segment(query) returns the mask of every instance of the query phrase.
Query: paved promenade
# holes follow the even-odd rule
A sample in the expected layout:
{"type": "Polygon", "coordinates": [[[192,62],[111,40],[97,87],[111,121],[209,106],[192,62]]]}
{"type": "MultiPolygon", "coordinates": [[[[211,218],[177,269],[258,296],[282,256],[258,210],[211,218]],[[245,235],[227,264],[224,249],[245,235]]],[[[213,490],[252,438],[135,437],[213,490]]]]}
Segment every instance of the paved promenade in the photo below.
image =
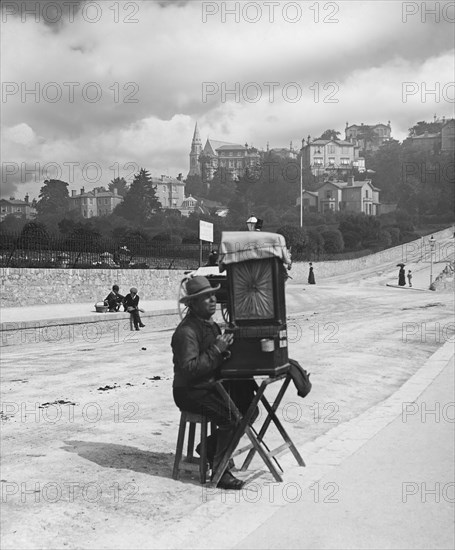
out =
{"type": "MultiPolygon", "coordinates": [[[[77,303],[73,304],[54,304],[29,306],[18,308],[0,308],[0,346],[20,345],[29,341],[53,341],[56,337],[61,338],[63,334],[68,336],[77,334],[99,333],[114,329],[125,337],[132,329],[130,314],[125,311],[100,313],[96,312],[94,303],[77,303]]],[[[144,312],[141,316],[142,320],[148,330],[158,330],[175,326],[178,316],[177,300],[160,300],[148,301],[144,300],[139,303],[144,312]]]]}
{"type": "MultiPolygon", "coordinates": [[[[171,379],[155,382],[152,375],[170,371],[169,332],[164,339],[151,325],[165,311],[177,323],[177,301],[142,302],[150,317],[137,343],[110,344],[102,338],[96,346],[75,340],[65,347],[59,342],[6,349],[4,401],[33,403],[65,398],[82,404],[96,400],[103,413],[103,421],[68,424],[11,420],[5,421],[6,454],[3,480],[12,492],[17,482],[58,484],[64,489],[67,482],[98,483],[103,489],[103,499],[92,504],[79,500],[55,504],[41,499],[38,504],[29,495],[22,506],[18,494],[5,494],[10,520],[3,514],[3,548],[56,548],[63,541],[66,548],[177,548],[428,549],[443,550],[455,547],[453,523],[454,501],[454,374],[453,297],[447,293],[401,291],[381,285],[371,291],[371,276],[358,286],[319,285],[302,290],[290,285],[288,301],[295,313],[304,309],[309,320],[299,318],[303,338],[293,344],[296,358],[313,357],[314,390],[301,407],[302,422],[285,424],[308,466],[299,468],[289,452],[279,459],[285,471],[283,484],[276,484],[258,463],[248,476],[246,488],[238,494],[201,486],[185,477],[180,481],[170,480],[178,416],[169,398],[171,379]],[[110,422],[111,399],[118,403],[138,403],[139,424],[110,422]],[[124,498],[116,508],[104,500],[104,493],[113,483],[140,488],[136,505],[124,498]],[[340,405],[339,424],[311,423],[315,405],[329,402],[340,405]],[[400,370],[406,353],[412,357],[412,375],[400,370]],[[430,334],[424,342],[421,327],[444,329],[440,336],[430,334]],[[419,332],[403,336],[402,325],[419,323],[419,332]],[[19,529],[24,513],[30,513],[31,522],[19,529]],[[337,345],[327,331],[337,325],[337,345]],[[100,390],[105,382],[113,386],[104,396],[100,390]],[[314,323],[321,329],[316,341],[314,323]],[[328,294],[338,306],[333,310],[328,294]],[[69,522],[67,514],[80,518],[69,522]],[[77,360],[85,352],[85,363],[77,360]]],[[[92,303],[5,309],[0,320],[4,323],[47,323],[95,318],[128,318],[128,314],[97,314],[92,303]]],[[[296,399],[290,390],[288,406],[296,399]]]]}
{"type": "Polygon", "coordinates": [[[239,541],[235,548],[358,549],[451,549],[455,547],[454,515],[455,489],[454,448],[454,344],[449,342],[428,360],[421,370],[398,390],[393,396],[344,427],[338,436],[332,432],[332,440],[322,453],[325,458],[321,463],[323,474],[319,480],[314,476],[309,485],[303,489],[301,499],[289,486],[287,502],[261,525],[239,541]]]}
{"type": "MultiPolygon", "coordinates": [[[[97,313],[93,303],[76,303],[72,304],[53,304],[18,307],[1,308],[0,313],[0,319],[1,323],[34,322],[41,321],[49,323],[59,321],[66,319],[72,319],[75,323],[79,319],[85,319],[89,318],[95,321],[116,319],[121,318],[129,318],[128,314],[121,311],[118,313],[97,313]]],[[[141,308],[145,310],[144,317],[150,316],[159,311],[177,311],[177,300],[161,300],[147,301],[145,300],[140,302],[141,308]]]]}

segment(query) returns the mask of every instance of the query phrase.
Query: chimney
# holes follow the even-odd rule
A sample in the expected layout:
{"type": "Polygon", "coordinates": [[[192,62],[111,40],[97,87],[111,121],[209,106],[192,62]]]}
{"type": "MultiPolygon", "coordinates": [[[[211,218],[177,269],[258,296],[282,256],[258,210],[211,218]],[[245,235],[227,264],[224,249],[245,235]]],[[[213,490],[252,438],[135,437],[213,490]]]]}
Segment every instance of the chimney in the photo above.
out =
{"type": "Polygon", "coordinates": [[[85,190],[83,186],[80,190],[80,194],[83,195],[85,192],[85,190]]]}
{"type": "Polygon", "coordinates": [[[182,173],[179,173],[177,179],[178,181],[182,181],[183,177],[182,173]]]}
{"type": "Polygon", "coordinates": [[[71,190],[71,196],[74,197],[76,196],[76,190],[71,190]]]}
{"type": "Polygon", "coordinates": [[[27,193],[24,198],[24,201],[27,203],[29,203],[29,196],[27,193]]]}
{"type": "Polygon", "coordinates": [[[348,176],[348,178],[347,185],[349,186],[353,186],[354,182],[354,176],[348,176]]]}

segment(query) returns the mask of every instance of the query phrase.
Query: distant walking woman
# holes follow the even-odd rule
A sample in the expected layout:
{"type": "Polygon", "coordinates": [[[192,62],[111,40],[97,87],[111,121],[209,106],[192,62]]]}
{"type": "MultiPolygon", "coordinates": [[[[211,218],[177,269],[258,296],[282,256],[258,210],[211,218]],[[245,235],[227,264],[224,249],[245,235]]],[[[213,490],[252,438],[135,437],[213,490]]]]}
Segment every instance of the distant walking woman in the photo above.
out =
{"type": "Polygon", "coordinates": [[[399,272],[399,276],[398,285],[401,286],[405,286],[406,284],[405,271],[404,266],[401,266],[399,272]]]}
{"type": "Polygon", "coordinates": [[[308,284],[316,284],[313,270],[313,266],[311,262],[309,264],[310,268],[309,266],[308,284]]]}

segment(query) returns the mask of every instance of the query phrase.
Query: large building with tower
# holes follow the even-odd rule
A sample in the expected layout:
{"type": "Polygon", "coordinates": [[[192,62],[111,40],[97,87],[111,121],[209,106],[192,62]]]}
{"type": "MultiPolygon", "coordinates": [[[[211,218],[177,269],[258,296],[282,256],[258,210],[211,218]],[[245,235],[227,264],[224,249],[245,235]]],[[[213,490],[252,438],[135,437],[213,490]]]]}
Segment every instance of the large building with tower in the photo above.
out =
{"type": "Polygon", "coordinates": [[[190,158],[190,168],[187,176],[200,175],[203,181],[208,182],[212,180],[217,169],[223,168],[230,173],[233,179],[242,176],[247,169],[254,170],[260,165],[261,157],[260,153],[255,148],[244,145],[215,140],[208,138],[204,146],[202,144],[197,123],[196,124],[191,145],[190,158]]]}

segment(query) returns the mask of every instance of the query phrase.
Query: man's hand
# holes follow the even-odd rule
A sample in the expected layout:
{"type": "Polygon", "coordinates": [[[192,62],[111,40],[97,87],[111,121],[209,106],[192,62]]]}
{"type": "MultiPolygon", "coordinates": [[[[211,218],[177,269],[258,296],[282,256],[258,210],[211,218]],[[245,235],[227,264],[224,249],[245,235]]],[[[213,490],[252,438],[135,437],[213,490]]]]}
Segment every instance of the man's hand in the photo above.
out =
{"type": "Polygon", "coordinates": [[[234,339],[233,334],[227,334],[220,335],[216,338],[215,345],[217,346],[221,353],[222,353],[227,350],[228,347],[232,344],[234,339]]]}

